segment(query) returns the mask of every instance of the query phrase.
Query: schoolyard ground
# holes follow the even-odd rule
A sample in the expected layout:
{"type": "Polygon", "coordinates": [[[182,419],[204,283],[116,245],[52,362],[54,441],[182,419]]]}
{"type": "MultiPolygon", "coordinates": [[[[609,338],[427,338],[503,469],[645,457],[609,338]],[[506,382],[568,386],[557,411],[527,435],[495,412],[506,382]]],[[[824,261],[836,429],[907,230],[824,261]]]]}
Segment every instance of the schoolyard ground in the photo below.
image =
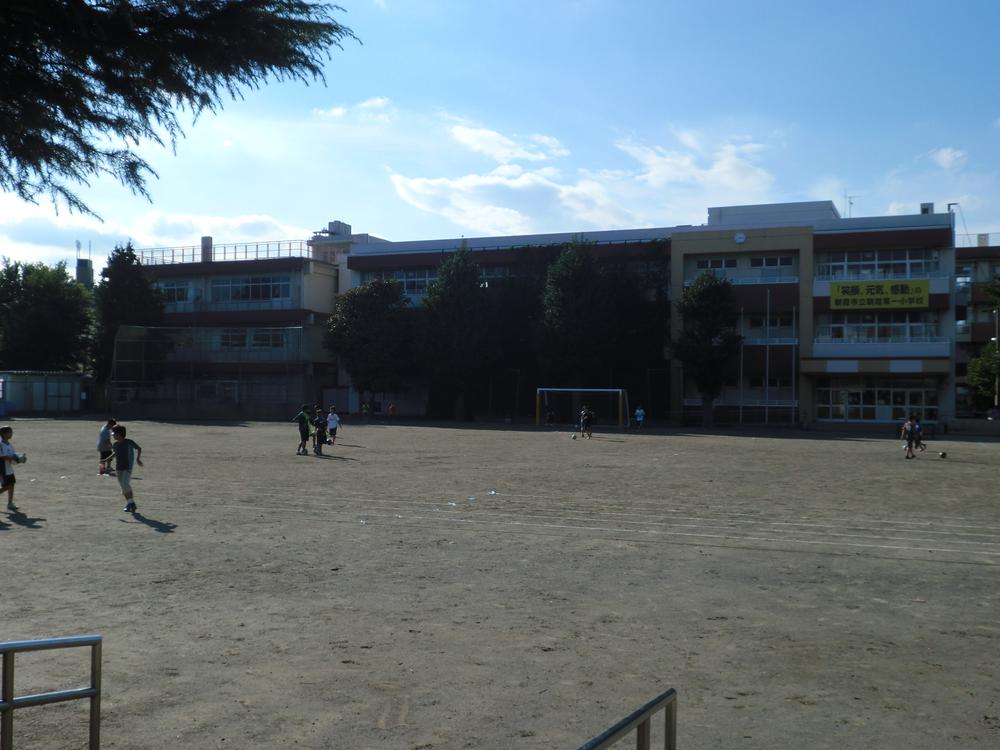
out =
{"type": "MultiPolygon", "coordinates": [[[[574,748],[668,687],[677,688],[680,748],[997,748],[1000,735],[1000,442],[938,439],[914,461],[904,461],[898,440],[784,431],[765,434],[596,433],[593,440],[571,440],[570,430],[346,424],[326,458],[295,456],[295,424],[127,423],[147,462],[134,479],[139,514],[126,515],[115,479],[97,476],[97,422],[23,419],[14,422],[14,444],[30,458],[16,469],[18,514],[0,513],[0,641],[95,633],[103,635],[103,748],[334,748],[343,749],[574,748]]],[[[81,702],[17,711],[17,748],[85,748],[86,704],[81,702]]],[[[83,685],[89,656],[81,650],[18,656],[17,694],[83,685]]]]}

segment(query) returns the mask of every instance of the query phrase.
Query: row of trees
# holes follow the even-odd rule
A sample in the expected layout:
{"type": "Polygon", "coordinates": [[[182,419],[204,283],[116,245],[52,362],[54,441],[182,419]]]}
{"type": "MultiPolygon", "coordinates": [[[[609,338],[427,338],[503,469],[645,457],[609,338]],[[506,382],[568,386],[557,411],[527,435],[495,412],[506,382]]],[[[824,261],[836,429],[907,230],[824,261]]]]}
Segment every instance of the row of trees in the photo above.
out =
{"type": "Polygon", "coordinates": [[[114,350],[114,339],[120,324],[155,325],[162,321],[163,303],[159,289],[143,275],[137,257],[130,243],[113,249],[95,290],[89,290],[70,277],[64,261],[52,267],[41,263],[24,263],[3,258],[0,270],[0,368],[24,370],[71,370],[92,372],[100,382],[109,376],[114,350]]]}
{"type": "MultiPolygon", "coordinates": [[[[340,295],[329,325],[327,343],[361,392],[396,391],[417,385],[426,385],[430,415],[465,418],[494,406],[513,414],[519,389],[528,393],[538,384],[584,387],[629,387],[640,393],[649,369],[663,366],[669,308],[666,298],[666,259],[662,252],[642,272],[597,262],[586,244],[574,243],[564,247],[554,260],[541,254],[526,254],[507,278],[485,282],[471,252],[462,248],[444,260],[420,307],[412,308],[399,283],[379,279],[340,295]]],[[[680,312],[699,324],[686,327],[675,355],[690,362],[705,390],[721,387],[719,362],[732,358],[740,340],[734,329],[735,313],[728,284],[707,275],[686,293],[680,312]]]]}

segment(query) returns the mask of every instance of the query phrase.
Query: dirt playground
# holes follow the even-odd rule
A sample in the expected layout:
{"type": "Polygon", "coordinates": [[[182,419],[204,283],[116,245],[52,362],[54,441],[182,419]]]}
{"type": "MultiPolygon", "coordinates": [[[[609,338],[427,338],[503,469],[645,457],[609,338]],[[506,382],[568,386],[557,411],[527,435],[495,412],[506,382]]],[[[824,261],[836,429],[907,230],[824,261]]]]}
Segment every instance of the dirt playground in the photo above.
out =
{"type": "MultiPolygon", "coordinates": [[[[434,750],[577,747],[668,687],[678,690],[679,747],[685,750],[748,748],[820,748],[991,749],[1000,748],[1000,441],[937,439],[914,461],[904,461],[899,441],[790,431],[752,434],[596,432],[593,440],[571,440],[570,430],[496,429],[347,423],[327,456],[295,456],[296,425],[265,423],[206,425],[127,422],[146,462],[133,481],[139,514],[126,515],[116,480],[97,475],[97,421],[14,420],[14,446],[30,458],[17,468],[16,514],[0,511],[0,641],[97,633],[103,636],[102,748],[304,748],[434,750]]],[[[14,747],[47,750],[87,747],[86,702],[17,710],[14,747]]],[[[83,686],[89,677],[89,654],[84,649],[17,656],[16,694],[83,686]]]]}

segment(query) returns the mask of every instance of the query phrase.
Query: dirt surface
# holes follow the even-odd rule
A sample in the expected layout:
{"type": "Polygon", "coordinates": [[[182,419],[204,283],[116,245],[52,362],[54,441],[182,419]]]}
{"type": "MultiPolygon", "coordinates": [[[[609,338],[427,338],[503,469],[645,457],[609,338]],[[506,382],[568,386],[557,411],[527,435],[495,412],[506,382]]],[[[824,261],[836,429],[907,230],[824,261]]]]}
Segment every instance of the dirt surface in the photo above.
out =
{"type": "MultiPolygon", "coordinates": [[[[137,422],[127,425],[147,461],[134,482],[139,515],[124,514],[116,480],[96,475],[97,422],[19,420],[13,442],[30,460],[17,468],[19,515],[0,513],[0,641],[96,633],[103,634],[103,748],[574,748],[670,686],[679,693],[680,748],[995,748],[1000,746],[1000,442],[937,440],[914,461],[904,461],[899,441],[778,432],[768,435],[596,434],[593,440],[574,440],[564,431],[347,424],[328,458],[296,456],[294,424],[190,425],[137,422]]],[[[85,748],[86,706],[76,702],[16,712],[17,748],[85,748]]],[[[89,659],[83,650],[18,656],[17,694],[84,685],[89,659]]]]}

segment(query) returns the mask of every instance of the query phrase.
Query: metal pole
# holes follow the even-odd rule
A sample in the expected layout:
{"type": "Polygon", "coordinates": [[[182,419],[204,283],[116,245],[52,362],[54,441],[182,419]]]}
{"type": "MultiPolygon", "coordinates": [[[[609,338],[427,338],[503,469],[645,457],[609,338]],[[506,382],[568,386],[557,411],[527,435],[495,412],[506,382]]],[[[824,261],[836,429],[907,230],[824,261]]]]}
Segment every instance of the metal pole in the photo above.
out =
{"type": "Polygon", "coordinates": [[[91,646],[91,687],[95,691],[90,700],[89,745],[89,750],[100,750],[100,724],[101,702],[102,642],[99,641],[91,646]]]}
{"type": "Polygon", "coordinates": [[[769,423],[769,364],[770,342],[770,289],[766,289],[766,310],[765,331],[766,335],[765,344],[765,368],[764,391],[765,396],[764,415],[764,421],[765,425],[769,423]]]}
{"type": "Polygon", "coordinates": [[[0,688],[0,699],[6,707],[0,716],[0,750],[13,750],[13,711],[14,689],[14,652],[4,652],[2,656],[2,688],[0,688]]]}
{"type": "MultiPolygon", "coordinates": [[[[744,348],[745,344],[743,339],[741,338],[739,376],[740,381],[739,386],[739,424],[743,424],[744,388],[744,348]]],[[[744,315],[744,308],[741,307],[740,314],[740,333],[743,337],[744,315]]]]}

